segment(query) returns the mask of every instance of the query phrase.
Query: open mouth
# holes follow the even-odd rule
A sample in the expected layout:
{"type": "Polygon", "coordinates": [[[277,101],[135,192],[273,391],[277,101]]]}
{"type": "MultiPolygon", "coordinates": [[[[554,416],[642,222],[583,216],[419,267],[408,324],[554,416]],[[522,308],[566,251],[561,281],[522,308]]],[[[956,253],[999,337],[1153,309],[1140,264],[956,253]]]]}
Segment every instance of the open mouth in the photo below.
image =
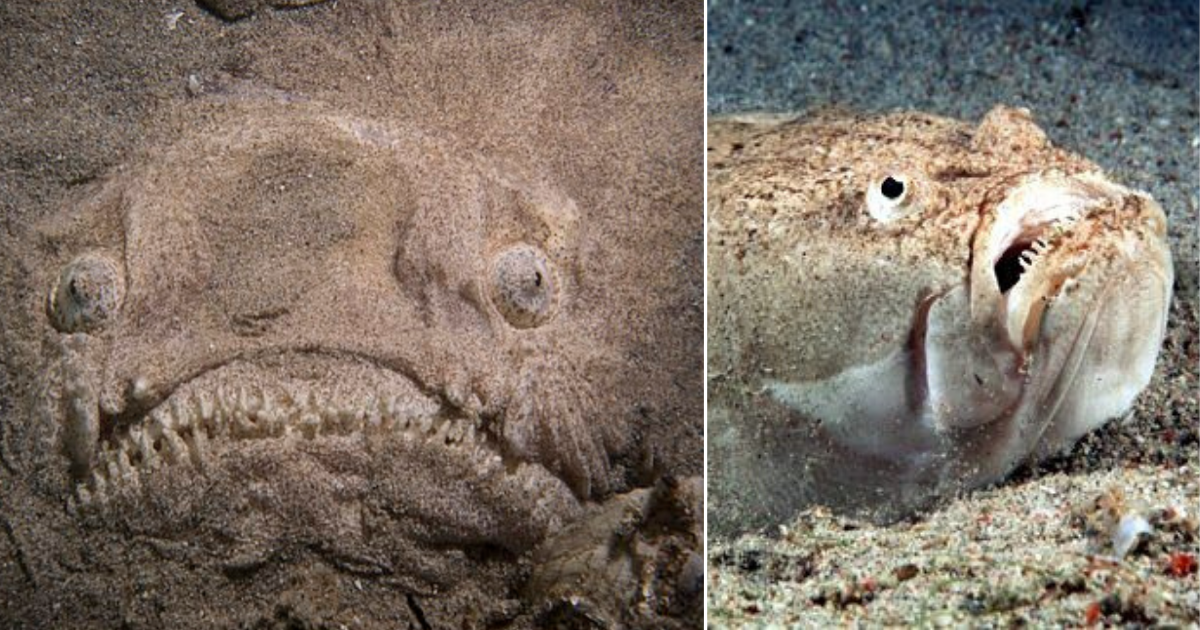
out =
{"type": "Polygon", "coordinates": [[[999,290],[1002,294],[1008,294],[1010,290],[1020,283],[1021,279],[1041,262],[1054,245],[1069,235],[1084,215],[1084,210],[1058,207],[1044,213],[1031,213],[1023,217],[1020,231],[1000,256],[993,264],[993,270],[999,290]]]}
{"type": "Polygon", "coordinates": [[[205,372],[179,386],[140,418],[104,427],[89,476],[77,486],[82,504],[101,498],[116,487],[135,486],[162,467],[187,466],[202,470],[225,450],[253,441],[381,440],[398,439],[417,447],[446,449],[446,456],[469,463],[482,472],[506,465],[496,440],[485,432],[482,418],[462,411],[421,390],[411,379],[364,360],[290,355],[263,362],[234,361],[205,372]]]}
{"type": "Polygon", "coordinates": [[[1090,174],[1072,175],[1043,175],[1028,181],[1009,194],[997,208],[984,253],[999,295],[1001,309],[1011,342],[1018,347],[1030,348],[1037,336],[1044,310],[1069,279],[1081,271],[1066,252],[1077,249],[1077,242],[1082,238],[1081,225],[1096,208],[1128,195],[1130,191],[1090,174]]]}
{"type": "Polygon", "coordinates": [[[1030,272],[1051,249],[1053,244],[1069,233],[1085,214],[1087,206],[1096,202],[1062,187],[1046,187],[1036,191],[1037,197],[1029,199],[1033,192],[1022,189],[1010,197],[1001,208],[992,240],[991,250],[1000,252],[992,261],[994,274],[1000,293],[1007,294],[1030,272]],[[1012,201],[1017,207],[1004,210],[1012,201]]]}

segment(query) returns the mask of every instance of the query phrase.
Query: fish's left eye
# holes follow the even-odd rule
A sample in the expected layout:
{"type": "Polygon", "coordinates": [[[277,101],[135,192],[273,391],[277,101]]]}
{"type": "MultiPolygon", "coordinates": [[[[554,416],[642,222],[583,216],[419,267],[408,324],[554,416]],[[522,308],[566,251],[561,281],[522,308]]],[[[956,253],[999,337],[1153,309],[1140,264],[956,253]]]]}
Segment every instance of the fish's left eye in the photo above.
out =
{"type": "Polygon", "coordinates": [[[84,254],[71,261],[61,272],[50,292],[48,308],[52,323],[57,330],[66,333],[91,332],[103,327],[119,310],[124,292],[124,281],[118,265],[107,257],[96,254],[84,254]]]}
{"type": "Polygon", "coordinates": [[[910,179],[902,175],[893,173],[885,176],[872,182],[867,194],[867,211],[876,220],[883,223],[887,223],[907,215],[913,210],[911,184],[910,179]]]}

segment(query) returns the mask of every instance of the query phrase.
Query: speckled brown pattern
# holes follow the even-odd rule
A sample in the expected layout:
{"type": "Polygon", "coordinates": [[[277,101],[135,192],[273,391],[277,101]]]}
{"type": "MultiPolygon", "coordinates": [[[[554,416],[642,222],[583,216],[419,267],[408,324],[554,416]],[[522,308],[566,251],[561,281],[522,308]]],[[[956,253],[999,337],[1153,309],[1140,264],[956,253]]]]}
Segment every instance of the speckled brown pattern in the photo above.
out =
{"type": "Polygon", "coordinates": [[[525,627],[601,621],[609,627],[697,626],[699,619],[701,418],[702,10],[697,3],[440,3],[308,2],[210,2],[230,23],[194,3],[5,3],[0,12],[5,41],[2,155],[0,464],[0,626],[81,628],[286,627],[525,627]]]}
{"type": "Polygon", "coordinates": [[[1023,461],[1059,451],[1094,426],[1124,413],[1150,377],[1163,334],[1172,278],[1163,213],[1148,196],[1110,184],[1088,160],[1053,147],[1025,110],[997,107],[975,126],[923,114],[905,113],[875,117],[829,113],[792,120],[754,115],[710,120],[709,333],[711,528],[724,534],[787,521],[797,508],[816,503],[865,510],[884,520],[905,515],[937,496],[999,480],[1023,461]],[[890,177],[904,182],[895,203],[873,192],[890,177]],[[1019,277],[1004,266],[1026,248],[1019,277]],[[1096,403],[1109,392],[1120,392],[1111,402],[1096,403]]]}

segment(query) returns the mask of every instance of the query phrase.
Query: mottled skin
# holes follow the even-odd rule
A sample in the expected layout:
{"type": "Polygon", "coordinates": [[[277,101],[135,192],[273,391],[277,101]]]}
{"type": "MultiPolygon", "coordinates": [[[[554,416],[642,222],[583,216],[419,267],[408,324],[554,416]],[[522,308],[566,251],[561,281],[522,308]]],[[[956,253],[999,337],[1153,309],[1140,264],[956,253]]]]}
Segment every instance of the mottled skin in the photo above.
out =
{"type": "Polygon", "coordinates": [[[1062,449],[1096,425],[1125,412],[1149,378],[1164,329],[1172,275],[1162,211],[1149,197],[1106,182],[1093,163],[1050,145],[1027,111],[997,107],[977,126],[917,113],[869,117],[828,112],[801,120],[755,116],[709,121],[709,507],[714,531],[728,533],[780,522],[808,504],[823,503],[882,519],[896,518],[955,491],[999,480],[1021,462],[1062,449]],[[1049,247],[1017,277],[1018,254],[1039,238],[1049,247]]]}
{"type": "MultiPolygon", "coordinates": [[[[604,260],[587,256],[605,237],[589,230],[586,208],[528,168],[466,148],[450,132],[349,116],[313,101],[235,84],[188,112],[201,122],[183,136],[150,146],[118,171],[64,200],[61,211],[40,224],[18,255],[30,275],[9,321],[28,324],[40,338],[31,391],[5,435],[5,461],[39,501],[67,514],[56,526],[85,542],[61,545],[80,580],[74,595],[106,597],[90,580],[113,574],[156,583],[163,612],[127,611],[138,623],[205,626],[215,610],[230,625],[268,618],[351,619],[372,628],[408,623],[478,627],[542,625],[598,616],[606,625],[678,623],[698,616],[699,591],[688,570],[701,536],[700,492],[667,479],[654,494],[632,488],[630,415],[638,412],[620,391],[627,364],[593,275],[604,260]],[[367,594],[369,605],[342,606],[318,601],[348,587],[367,594]],[[257,594],[249,602],[229,593],[249,584],[257,594]]],[[[42,560],[30,558],[27,577],[36,584],[42,560]]],[[[14,511],[8,516],[22,526],[38,520],[14,511]]]]}

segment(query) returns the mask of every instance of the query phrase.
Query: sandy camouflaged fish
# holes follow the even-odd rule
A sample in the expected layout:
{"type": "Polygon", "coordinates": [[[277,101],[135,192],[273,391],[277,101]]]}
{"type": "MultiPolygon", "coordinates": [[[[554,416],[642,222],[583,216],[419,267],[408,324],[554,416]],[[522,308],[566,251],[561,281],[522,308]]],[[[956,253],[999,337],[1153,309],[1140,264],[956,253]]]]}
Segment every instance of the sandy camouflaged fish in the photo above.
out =
{"type": "Polygon", "coordinates": [[[1092,162],[1052,146],[1026,110],[997,107],[976,126],[916,112],[870,117],[826,114],[806,119],[754,116],[711,121],[709,132],[709,275],[710,511],[717,532],[777,522],[813,502],[892,519],[947,493],[1000,480],[1022,462],[1060,451],[1093,428],[1125,413],[1150,379],[1165,329],[1173,276],[1162,209],[1148,195],[1114,184],[1092,162]]]}

